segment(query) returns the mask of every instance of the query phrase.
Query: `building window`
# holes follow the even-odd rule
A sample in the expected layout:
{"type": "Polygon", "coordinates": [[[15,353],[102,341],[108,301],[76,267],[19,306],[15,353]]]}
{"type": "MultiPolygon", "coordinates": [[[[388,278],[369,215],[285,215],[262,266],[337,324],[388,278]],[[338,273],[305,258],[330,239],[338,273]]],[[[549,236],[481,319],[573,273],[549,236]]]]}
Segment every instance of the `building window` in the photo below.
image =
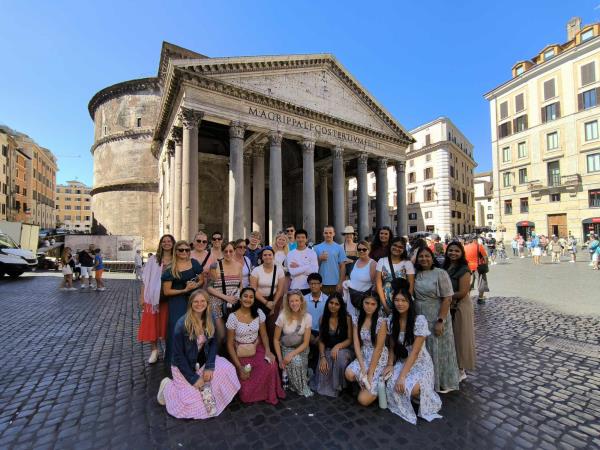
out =
{"type": "Polygon", "coordinates": [[[408,219],[411,220],[417,220],[417,213],[413,212],[409,213],[408,214],[408,219]]]}
{"type": "Polygon", "coordinates": [[[600,189],[596,189],[592,190],[589,190],[589,207],[592,208],[600,208],[600,189]]]}
{"type": "Polygon", "coordinates": [[[504,147],[502,150],[502,161],[504,162],[508,162],[511,160],[511,156],[510,147],[504,147]]]}
{"type": "Polygon", "coordinates": [[[425,211],[424,217],[427,219],[431,219],[432,217],[432,213],[431,211],[427,211],[426,213],[425,211]]]}
{"type": "Polygon", "coordinates": [[[596,172],[600,172],[600,153],[596,153],[596,154],[587,155],[587,172],[590,173],[596,172]]]}
{"type": "Polygon", "coordinates": [[[560,117],[560,102],[556,102],[542,108],[542,122],[544,123],[555,120],[560,117]]]}
{"type": "Polygon", "coordinates": [[[517,144],[518,155],[518,159],[527,157],[527,151],[526,142],[521,142],[517,144]]]}
{"type": "Polygon", "coordinates": [[[594,32],[593,28],[591,28],[587,30],[580,35],[581,41],[582,43],[594,37],[594,32]]]}
{"type": "Polygon", "coordinates": [[[449,171],[450,177],[454,178],[455,176],[455,171],[454,166],[450,166],[449,169],[449,171]]]}
{"type": "Polygon", "coordinates": [[[554,150],[558,148],[558,132],[551,132],[553,133],[549,133],[546,135],[547,145],[547,150],[554,150]]]}
{"type": "Polygon", "coordinates": [[[593,121],[585,123],[585,140],[588,141],[594,140],[598,139],[598,122],[596,121],[593,121]]]}
{"type": "Polygon", "coordinates": [[[430,162],[431,160],[431,154],[427,154],[426,157],[426,162],[430,162]]]}
{"type": "Polygon", "coordinates": [[[408,202],[409,204],[413,204],[415,203],[416,193],[415,191],[412,191],[408,192],[408,202]]]}
{"type": "Polygon", "coordinates": [[[431,138],[430,134],[427,134],[425,137],[425,145],[427,146],[431,144],[431,138]]]}
{"type": "Polygon", "coordinates": [[[107,126],[104,126],[104,129],[103,132],[105,136],[107,133],[107,126]]]}
{"type": "Polygon", "coordinates": [[[425,168],[424,173],[424,179],[429,179],[433,178],[433,168],[429,167],[430,168],[425,168]]]}
{"type": "Polygon", "coordinates": [[[527,168],[521,168],[523,169],[519,169],[519,184],[524,184],[528,182],[527,168]]]}
{"type": "Polygon", "coordinates": [[[487,219],[493,219],[494,217],[494,215],[492,214],[487,214],[487,219]]]}
{"type": "Polygon", "coordinates": [[[510,172],[506,172],[504,173],[503,174],[503,187],[510,187],[511,185],[511,174],[510,172]]]}
{"type": "Polygon", "coordinates": [[[500,124],[498,128],[498,136],[499,138],[503,138],[509,136],[511,133],[511,121],[500,124]]]}
{"type": "Polygon", "coordinates": [[[416,173],[414,172],[409,172],[409,178],[408,182],[411,183],[415,183],[416,181],[416,173]]]}
{"type": "Polygon", "coordinates": [[[518,94],[515,98],[515,111],[516,113],[520,112],[524,110],[524,94],[522,93],[520,94],[518,94]]]}
{"type": "Polygon", "coordinates": [[[455,200],[456,196],[456,192],[455,188],[451,188],[451,199],[454,200],[455,200]]]}
{"type": "Polygon", "coordinates": [[[504,213],[507,215],[511,215],[512,213],[512,200],[505,200],[504,203],[504,213]]]}
{"type": "Polygon", "coordinates": [[[561,182],[560,168],[559,161],[552,161],[547,163],[547,168],[548,186],[560,186],[561,182]]]}
{"type": "Polygon", "coordinates": [[[141,118],[137,118],[136,123],[136,124],[138,128],[141,127],[142,123],[142,119],[141,118]]]}
{"type": "Polygon", "coordinates": [[[529,211],[528,198],[521,198],[520,201],[520,212],[523,213],[528,213],[529,211]]]}
{"type": "Polygon", "coordinates": [[[580,70],[581,74],[581,85],[584,86],[591,83],[595,82],[595,66],[594,62],[590,62],[590,63],[583,65],[580,70]]]}
{"type": "Polygon", "coordinates": [[[546,50],[544,53],[544,61],[548,60],[554,57],[555,56],[555,52],[554,48],[553,48],[546,50]]]}
{"type": "Polygon", "coordinates": [[[506,102],[501,103],[500,106],[500,119],[502,120],[507,118],[508,116],[508,102],[504,101],[506,102]]]}
{"type": "Polygon", "coordinates": [[[517,132],[521,132],[526,130],[527,128],[527,115],[523,115],[514,119],[514,131],[517,132]]]}
{"type": "Polygon", "coordinates": [[[555,194],[550,194],[549,198],[550,202],[560,202],[561,198],[561,197],[560,193],[553,193],[555,194]]]}
{"type": "Polygon", "coordinates": [[[411,159],[409,162],[409,167],[414,167],[414,160],[411,159]]]}
{"type": "Polygon", "coordinates": [[[433,188],[426,188],[425,191],[425,201],[428,202],[433,201],[433,188]]]}
{"type": "Polygon", "coordinates": [[[66,210],[71,210],[71,205],[65,205],[64,208],[66,210]]]}
{"type": "Polygon", "coordinates": [[[544,100],[548,100],[555,97],[556,96],[555,81],[556,80],[552,79],[545,82],[544,82],[543,86],[544,96],[544,100]]]}

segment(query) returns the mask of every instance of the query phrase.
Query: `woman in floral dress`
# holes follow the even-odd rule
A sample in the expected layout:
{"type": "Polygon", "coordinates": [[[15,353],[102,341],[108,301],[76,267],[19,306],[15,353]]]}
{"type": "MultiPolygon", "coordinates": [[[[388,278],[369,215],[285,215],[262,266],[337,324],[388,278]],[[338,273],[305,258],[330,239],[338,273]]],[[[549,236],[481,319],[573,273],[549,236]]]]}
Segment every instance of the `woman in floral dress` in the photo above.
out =
{"type": "Polygon", "coordinates": [[[406,240],[400,236],[392,240],[389,256],[380,258],[376,267],[376,291],[383,303],[383,311],[387,317],[393,310],[392,291],[392,283],[394,279],[404,278],[410,283],[410,292],[413,293],[413,287],[415,274],[415,270],[406,249],[406,240]],[[393,267],[393,274],[390,265],[390,259],[393,267]]]}
{"type": "Polygon", "coordinates": [[[377,398],[378,390],[378,384],[383,381],[382,376],[388,360],[388,350],[385,344],[387,333],[387,320],[379,315],[380,303],[376,297],[368,296],[363,299],[362,307],[357,318],[353,319],[353,339],[356,358],[347,368],[345,374],[347,381],[358,382],[361,389],[358,396],[358,402],[364,406],[368,406],[377,398]]]}

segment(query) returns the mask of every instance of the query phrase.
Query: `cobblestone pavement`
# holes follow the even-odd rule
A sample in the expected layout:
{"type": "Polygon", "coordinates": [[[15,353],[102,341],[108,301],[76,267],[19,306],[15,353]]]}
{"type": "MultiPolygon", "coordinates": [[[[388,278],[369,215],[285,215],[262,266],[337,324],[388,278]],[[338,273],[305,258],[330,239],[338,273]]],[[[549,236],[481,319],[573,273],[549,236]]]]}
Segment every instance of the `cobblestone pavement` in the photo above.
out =
{"type": "Polygon", "coordinates": [[[236,399],[220,417],[204,421],[175,420],[154,399],[163,371],[160,364],[150,367],[145,361],[150,350],[135,340],[139,317],[137,304],[138,286],[133,280],[109,280],[106,292],[57,292],[57,278],[35,276],[0,282],[0,338],[4,356],[0,374],[0,448],[121,448],[125,449],[238,448],[329,448],[418,448],[459,449],[470,448],[600,448],[600,319],[554,312],[540,304],[507,297],[493,297],[484,306],[476,306],[478,370],[462,384],[460,392],[443,395],[442,419],[430,423],[420,420],[416,427],[377,407],[361,408],[348,393],[337,399],[317,397],[306,399],[293,395],[275,407],[264,404],[242,405],[236,399]]]}

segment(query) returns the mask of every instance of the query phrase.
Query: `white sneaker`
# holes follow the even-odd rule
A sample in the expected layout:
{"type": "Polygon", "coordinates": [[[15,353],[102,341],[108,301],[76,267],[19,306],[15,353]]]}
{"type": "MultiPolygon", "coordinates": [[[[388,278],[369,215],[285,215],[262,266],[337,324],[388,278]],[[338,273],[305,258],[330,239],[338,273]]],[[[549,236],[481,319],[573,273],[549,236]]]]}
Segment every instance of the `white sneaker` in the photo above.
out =
{"type": "Polygon", "coordinates": [[[157,396],[157,400],[160,405],[164,406],[166,403],[164,395],[164,390],[167,385],[167,384],[171,382],[171,378],[164,378],[161,382],[157,396]]]}
{"type": "Polygon", "coordinates": [[[158,350],[156,349],[152,351],[148,360],[148,363],[151,364],[155,364],[158,360],[158,350]]]}
{"type": "Polygon", "coordinates": [[[86,289],[87,287],[87,286],[83,284],[79,287],[82,289],[86,289]]]}
{"type": "Polygon", "coordinates": [[[69,288],[63,287],[62,287],[58,290],[65,291],[69,290],[69,288]]]}
{"type": "Polygon", "coordinates": [[[468,378],[465,370],[464,369],[460,369],[459,382],[461,382],[468,378]]]}
{"type": "Polygon", "coordinates": [[[104,287],[100,288],[96,288],[97,291],[104,291],[107,289],[104,287]]]}
{"type": "Polygon", "coordinates": [[[74,287],[70,287],[72,288],[68,288],[67,290],[72,291],[77,291],[78,289],[74,287]]]}

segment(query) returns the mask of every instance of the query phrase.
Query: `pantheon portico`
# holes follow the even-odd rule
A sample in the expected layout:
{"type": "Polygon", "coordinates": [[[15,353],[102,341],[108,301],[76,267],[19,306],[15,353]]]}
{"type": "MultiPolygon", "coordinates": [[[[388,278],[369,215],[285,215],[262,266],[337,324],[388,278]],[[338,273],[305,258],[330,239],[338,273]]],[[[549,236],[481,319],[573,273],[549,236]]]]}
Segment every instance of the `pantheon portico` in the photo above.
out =
{"type": "MultiPolygon", "coordinates": [[[[346,223],[346,178],[352,175],[358,177],[359,195],[358,203],[360,236],[371,234],[372,226],[368,220],[367,171],[375,168],[377,176],[377,226],[388,225],[387,168],[390,163],[397,167],[399,193],[404,191],[404,154],[412,138],[392,116],[329,54],[208,58],[168,47],[163,48],[159,76],[164,78],[163,97],[153,138],[153,150],[159,162],[160,227],[164,231],[189,240],[199,228],[208,231],[221,230],[231,237],[246,237],[253,230],[259,230],[270,238],[288,222],[306,228],[312,239],[321,238],[316,228],[330,223],[341,231],[346,223]]],[[[399,198],[398,226],[404,235],[406,227],[405,201],[399,198]]]]}

